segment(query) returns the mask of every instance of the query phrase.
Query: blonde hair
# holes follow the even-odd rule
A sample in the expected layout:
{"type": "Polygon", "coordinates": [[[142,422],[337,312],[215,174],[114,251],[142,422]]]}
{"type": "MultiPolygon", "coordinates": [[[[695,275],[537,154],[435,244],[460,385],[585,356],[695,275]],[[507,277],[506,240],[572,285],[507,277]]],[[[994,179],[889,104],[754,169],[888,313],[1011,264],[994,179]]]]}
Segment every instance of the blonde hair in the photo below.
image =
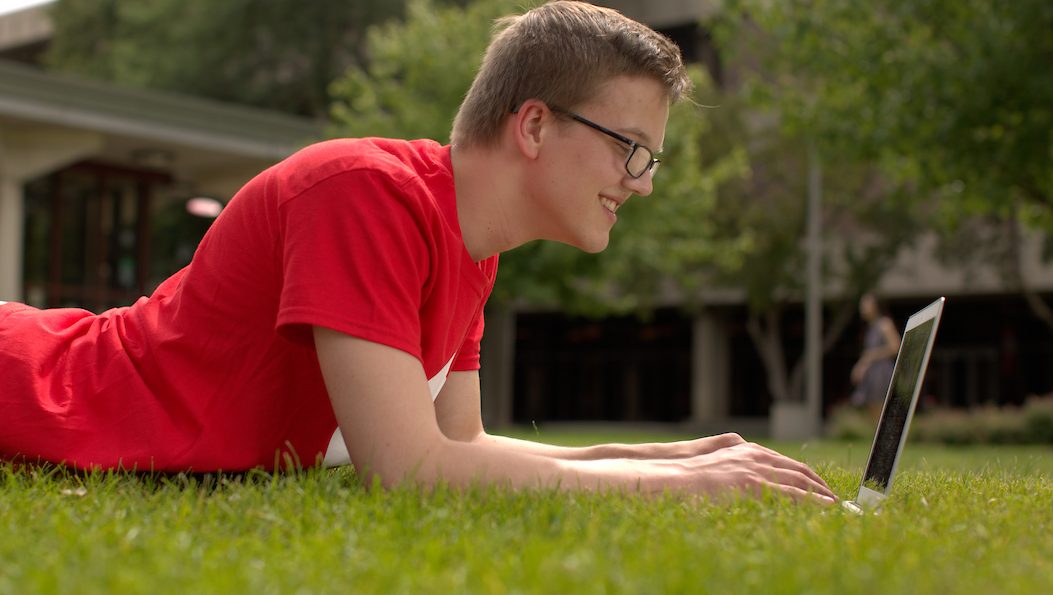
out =
{"type": "Polygon", "coordinates": [[[482,64],[455,118],[450,141],[454,145],[492,147],[498,140],[504,119],[528,99],[538,99],[551,106],[571,109],[591,98],[601,84],[618,75],[648,76],[664,84],[671,102],[675,102],[690,93],[691,82],[686,73],[679,48],[666,37],[614,10],[572,0],[555,0],[520,15],[499,19],[495,25],[495,33],[484,56],[482,64]]]}

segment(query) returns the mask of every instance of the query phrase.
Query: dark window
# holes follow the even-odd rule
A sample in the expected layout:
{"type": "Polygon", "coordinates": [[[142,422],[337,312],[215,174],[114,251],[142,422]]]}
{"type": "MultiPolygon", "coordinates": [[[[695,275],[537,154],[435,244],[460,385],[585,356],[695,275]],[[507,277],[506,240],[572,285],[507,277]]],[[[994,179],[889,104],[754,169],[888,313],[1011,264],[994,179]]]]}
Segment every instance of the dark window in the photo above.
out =
{"type": "Polygon", "coordinates": [[[591,420],[620,421],[682,421],[690,416],[690,367],[691,327],[690,318],[673,310],[662,310],[646,321],[633,317],[610,318],[599,320],[568,317],[560,314],[521,314],[517,317],[514,416],[515,422],[591,420]]]}

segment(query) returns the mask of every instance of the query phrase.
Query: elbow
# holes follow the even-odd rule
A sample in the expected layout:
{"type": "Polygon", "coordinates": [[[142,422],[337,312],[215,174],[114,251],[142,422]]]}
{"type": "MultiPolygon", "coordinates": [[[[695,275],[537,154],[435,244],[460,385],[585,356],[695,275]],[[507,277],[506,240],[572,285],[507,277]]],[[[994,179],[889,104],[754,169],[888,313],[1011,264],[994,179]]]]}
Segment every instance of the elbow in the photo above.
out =
{"type": "Polygon", "coordinates": [[[449,440],[445,438],[438,438],[424,448],[409,450],[401,447],[405,445],[392,445],[390,449],[381,456],[367,457],[364,463],[355,465],[356,472],[362,479],[365,486],[379,486],[388,490],[404,486],[431,487],[442,479],[442,469],[449,440]]]}
{"type": "Polygon", "coordinates": [[[440,431],[446,439],[456,442],[470,443],[479,441],[485,436],[485,432],[481,424],[477,423],[465,423],[461,424],[453,423],[448,423],[444,424],[440,423],[440,431]]]}
{"type": "Polygon", "coordinates": [[[483,440],[487,434],[481,430],[476,431],[453,432],[444,434],[448,440],[464,443],[477,443],[483,440]]]}

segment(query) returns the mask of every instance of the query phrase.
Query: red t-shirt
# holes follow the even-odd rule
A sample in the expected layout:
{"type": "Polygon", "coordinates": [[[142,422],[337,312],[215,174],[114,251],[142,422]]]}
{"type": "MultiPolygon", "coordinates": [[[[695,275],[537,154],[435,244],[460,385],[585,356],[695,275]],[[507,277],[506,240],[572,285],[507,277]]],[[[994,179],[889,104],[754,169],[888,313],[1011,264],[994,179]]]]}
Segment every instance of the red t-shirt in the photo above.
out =
{"type": "Polygon", "coordinates": [[[347,462],[313,347],[311,326],[319,325],[402,350],[420,359],[434,397],[449,371],[478,369],[483,307],[496,275],[497,257],[474,263],[464,246],[458,222],[449,148],[430,141],[333,140],[311,146],[258,175],[235,196],[202,240],[190,265],[164,282],[149,298],[97,315],[78,309],[38,310],[15,302],[0,306],[0,458],[42,459],[81,467],[209,471],[312,464],[324,456],[327,463],[347,462]]]}

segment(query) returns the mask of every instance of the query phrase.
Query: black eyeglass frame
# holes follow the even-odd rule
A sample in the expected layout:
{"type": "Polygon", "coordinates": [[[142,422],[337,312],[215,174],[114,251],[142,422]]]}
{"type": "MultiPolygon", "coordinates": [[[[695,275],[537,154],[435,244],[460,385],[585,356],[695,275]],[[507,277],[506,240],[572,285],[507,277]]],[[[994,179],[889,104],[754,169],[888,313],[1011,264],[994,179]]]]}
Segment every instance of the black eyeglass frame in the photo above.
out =
{"type": "Polygon", "coordinates": [[[615,139],[628,145],[631,149],[626,159],[625,166],[625,170],[631,178],[638,179],[650,171],[654,176],[654,171],[661,162],[661,160],[655,157],[655,153],[648,147],[635,141],[628,137],[592,121],[572,111],[550,106],[550,109],[554,112],[566,115],[576,121],[592,128],[615,139]],[[648,153],[649,159],[645,168],[638,173],[633,173],[628,166],[637,150],[642,149],[648,153]]]}

